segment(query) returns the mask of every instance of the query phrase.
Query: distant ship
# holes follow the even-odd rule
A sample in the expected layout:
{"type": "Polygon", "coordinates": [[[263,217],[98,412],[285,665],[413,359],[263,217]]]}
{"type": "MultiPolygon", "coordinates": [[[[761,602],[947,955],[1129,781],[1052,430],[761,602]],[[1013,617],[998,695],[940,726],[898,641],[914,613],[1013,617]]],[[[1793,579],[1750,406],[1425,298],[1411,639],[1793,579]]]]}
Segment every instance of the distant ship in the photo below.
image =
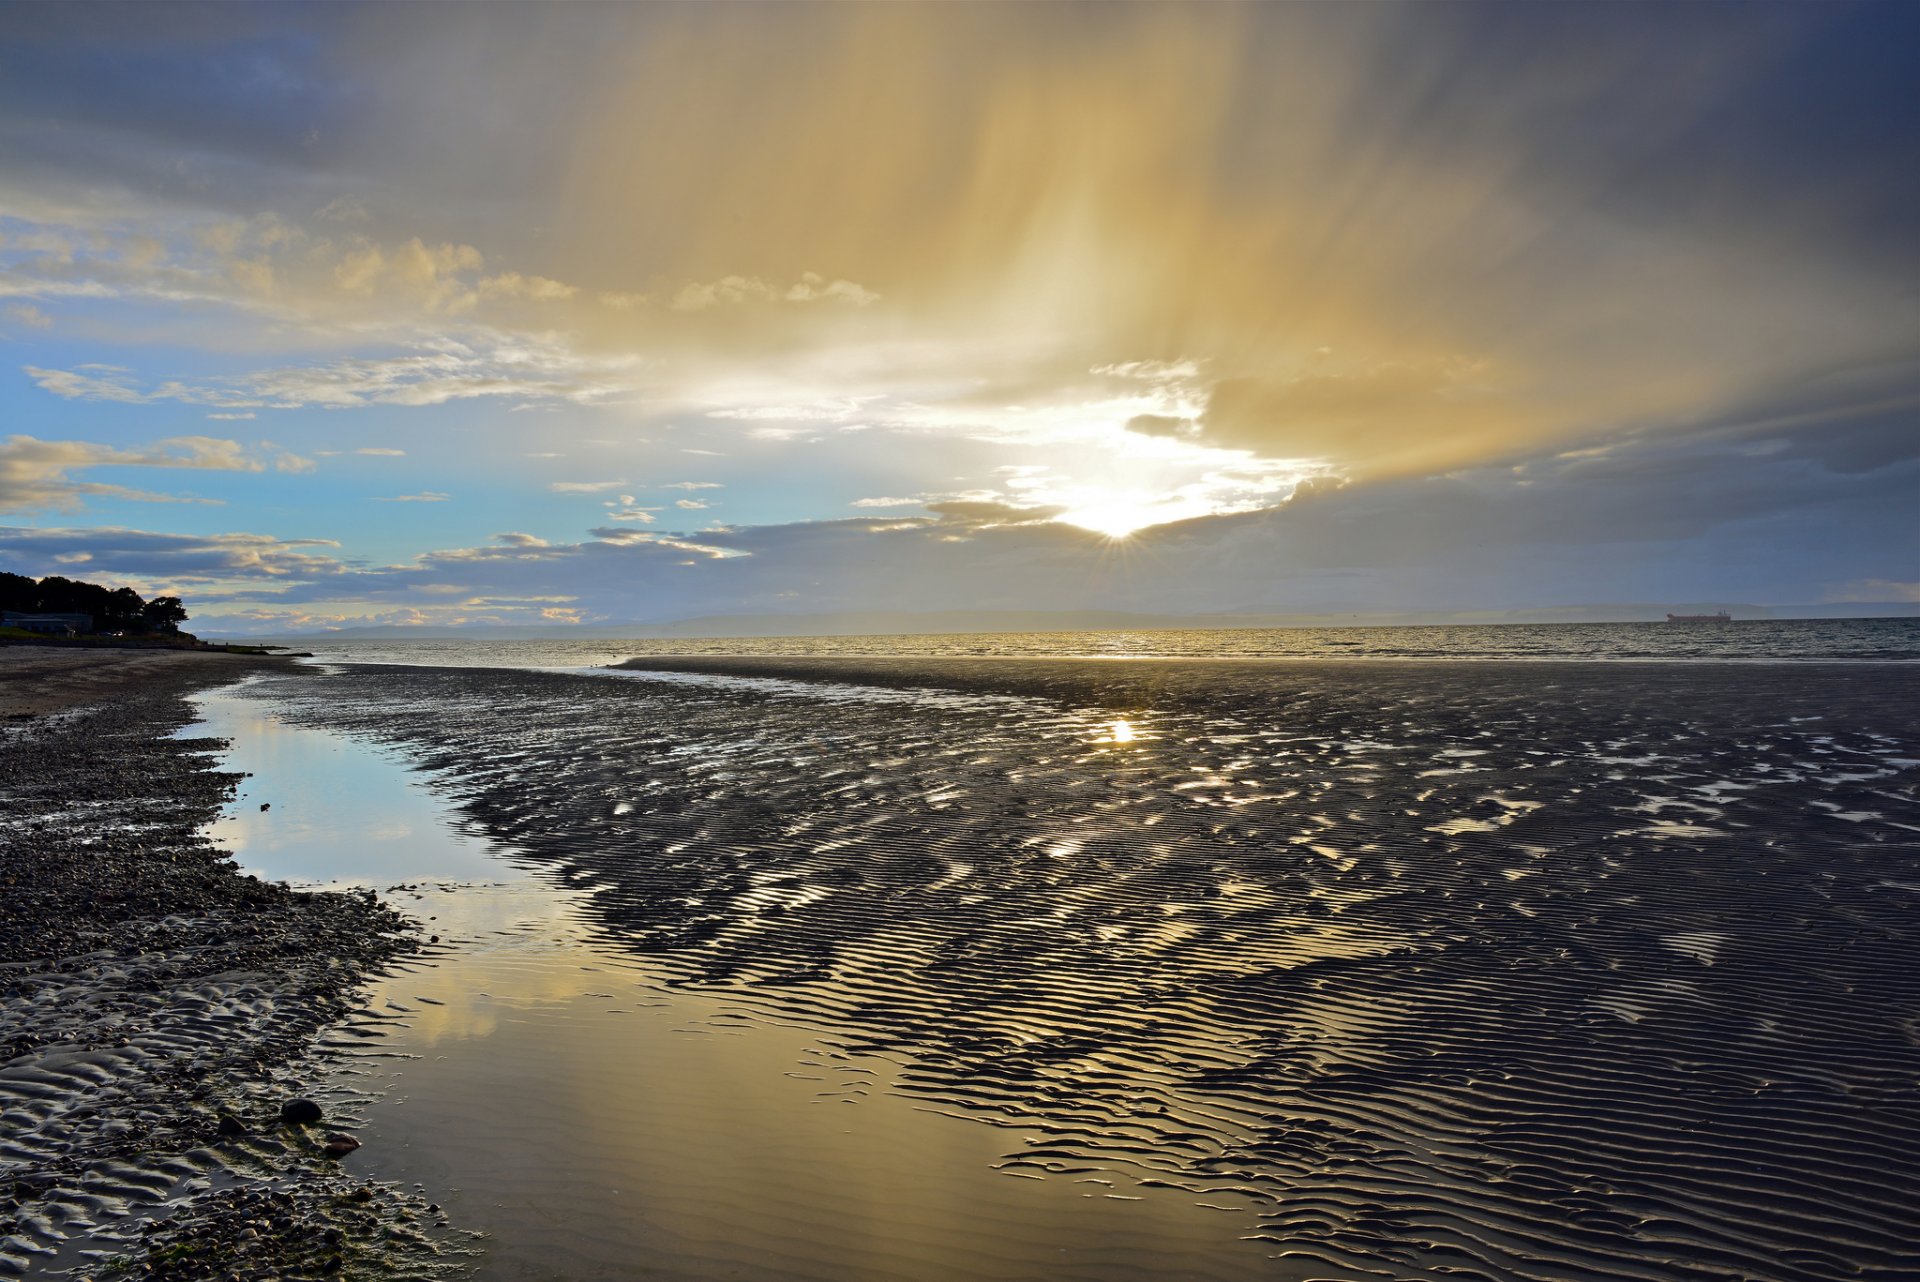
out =
{"type": "Polygon", "coordinates": [[[1731,616],[1725,610],[1712,614],[1681,614],[1667,613],[1666,618],[1667,622],[1682,623],[1729,623],[1733,621],[1731,616]]]}

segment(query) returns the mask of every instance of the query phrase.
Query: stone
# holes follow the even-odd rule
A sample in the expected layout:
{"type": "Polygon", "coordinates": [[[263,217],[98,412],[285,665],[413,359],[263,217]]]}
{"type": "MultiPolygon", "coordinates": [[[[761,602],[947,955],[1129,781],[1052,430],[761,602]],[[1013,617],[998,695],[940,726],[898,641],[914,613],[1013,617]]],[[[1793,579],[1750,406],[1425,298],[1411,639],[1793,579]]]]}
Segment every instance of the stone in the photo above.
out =
{"type": "Polygon", "coordinates": [[[310,1100],[301,1098],[287,1101],[281,1106],[280,1115],[282,1122],[293,1125],[306,1125],[320,1121],[324,1115],[320,1105],[310,1100]]]}

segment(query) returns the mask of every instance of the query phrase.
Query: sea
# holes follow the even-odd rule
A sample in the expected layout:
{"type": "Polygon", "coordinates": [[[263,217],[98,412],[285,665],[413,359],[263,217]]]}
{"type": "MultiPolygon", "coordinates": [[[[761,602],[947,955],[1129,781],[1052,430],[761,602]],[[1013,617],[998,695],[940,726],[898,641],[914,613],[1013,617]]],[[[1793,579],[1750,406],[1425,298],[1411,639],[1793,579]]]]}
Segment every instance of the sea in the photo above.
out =
{"type": "Polygon", "coordinates": [[[869,657],[1313,660],[1457,660],[1689,662],[1904,662],[1920,659],[1920,617],[1899,618],[1737,621],[1729,623],[1594,623],[970,633],[804,637],[461,639],[308,639],[298,644],[319,659],[354,663],[539,668],[608,666],[634,657],[715,655],[865,658],[869,657]]]}

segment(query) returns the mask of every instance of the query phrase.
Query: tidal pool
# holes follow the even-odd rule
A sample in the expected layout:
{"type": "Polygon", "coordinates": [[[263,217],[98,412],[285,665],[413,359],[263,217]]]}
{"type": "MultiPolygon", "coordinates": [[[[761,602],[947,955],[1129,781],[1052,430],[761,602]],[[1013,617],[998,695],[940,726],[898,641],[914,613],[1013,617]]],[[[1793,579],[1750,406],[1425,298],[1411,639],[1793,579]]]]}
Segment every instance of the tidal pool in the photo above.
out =
{"type": "Polygon", "coordinates": [[[901,1064],[857,1049],[848,1031],[789,1020],[765,995],[690,993],[598,934],[579,907],[585,892],[490,845],[427,775],[389,747],[277,719],[271,701],[245,689],[202,696],[203,724],[188,732],[229,738],[226,767],[251,774],[213,834],[253,873],[300,884],[372,887],[421,921],[441,943],[373,984],[362,1014],[325,1041],[326,1070],[314,1094],[365,1143],[345,1164],[366,1178],[421,1186],[457,1227],[483,1235],[478,1276],[489,1279],[738,1278],[814,1280],[1290,1278],[1297,1271],[1241,1237],[1245,1207],[1199,1205],[1188,1195],[1140,1183],[1123,1169],[1005,1173],[1009,1153],[1047,1141],[1041,1129],[960,1117],[891,1090],[901,1064]]]}

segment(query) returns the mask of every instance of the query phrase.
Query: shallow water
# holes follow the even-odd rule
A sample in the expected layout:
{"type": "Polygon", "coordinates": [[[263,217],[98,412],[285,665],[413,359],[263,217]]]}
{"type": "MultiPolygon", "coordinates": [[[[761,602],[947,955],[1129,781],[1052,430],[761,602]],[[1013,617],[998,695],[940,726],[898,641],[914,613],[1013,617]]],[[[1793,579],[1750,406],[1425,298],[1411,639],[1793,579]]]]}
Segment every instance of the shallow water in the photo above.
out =
{"type": "MultiPolygon", "coordinates": [[[[1910,1209],[1920,1197],[1920,1055],[1911,1018],[1920,994],[1916,675],[1899,668],[1293,668],[997,662],[942,667],[948,690],[922,696],[897,669],[876,693],[780,682],[371,667],[279,677],[255,689],[280,716],[389,743],[423,766],[469,819],[567,893],[558,917],[507,905],[476,938],[488,996],[459,1008],[486,1035],[360,1066],[374,1092],[365,1160],[465,1191],[461,1215],[503,1225],[494,1267],[531,1278],[553,1251],[637,1252],[673,1276],[903,1276],[1033,1276],[1129,1276],[1093,1250],[1122,1241],[1140,1276],[1619,1278],[1905,1279],[1920,1261],[1910,1209]],[[809,1130],[818,1110],[881,1120],[869,1138],[809,1130]],[[759,1085],[746,1089],[680,1043],[719,1045],[759,1085]],[[945,1146],[905,1126],[921,1109],[962,1118],[945,1146]]],[[[435,996],[399,978],[388,1051],[435,996]]]]}
{"type": "Polygon", "coordinates": [[[442,937],[431,958],[379,981],[362,1016],[327,1042],[334,1068],[316,1095],[366,1143],[345,1165],[372,1178],[422,1186],[458,1224],[487,1234],[481,1278],[1072,1279],[1294,1277],[1240,1237],[1227,1211],[1139,1184],[1139,1172],[1099,1171],[1021,1180],[998,1170],[1009,1147],[1043,1140],[1034,1128],[981,1126],[895,1092],[899,1060],[853,1048],[849,1034],[820,1020],[780,1019],[674,985],[671,976],[593,937],[579,893],[490,853],[442,793],[391,748],[278,719],[260,699],[229,691],[202,697],[203,733],[229,737],[228,767],[253,773],[215,833],[251,872],[302,883],[376,885],[442,937]]]}
{"type": "Polygon", "coordinates": [[[332,888],[377,887],[412,880],[470,881],[496,879],[509,869],[485,838],[412,774],[406,759],[394,750],[291,724],[269,714],[258,700],[242,696],[242,687],[203,693],[194,700],[201,720],[181,732],[183,737],[214,737],[229,740],[222,768],[243,774],[235,798],[206,833],[215,843],[233,852],[242,868],[264,880],[332,888]]]}

